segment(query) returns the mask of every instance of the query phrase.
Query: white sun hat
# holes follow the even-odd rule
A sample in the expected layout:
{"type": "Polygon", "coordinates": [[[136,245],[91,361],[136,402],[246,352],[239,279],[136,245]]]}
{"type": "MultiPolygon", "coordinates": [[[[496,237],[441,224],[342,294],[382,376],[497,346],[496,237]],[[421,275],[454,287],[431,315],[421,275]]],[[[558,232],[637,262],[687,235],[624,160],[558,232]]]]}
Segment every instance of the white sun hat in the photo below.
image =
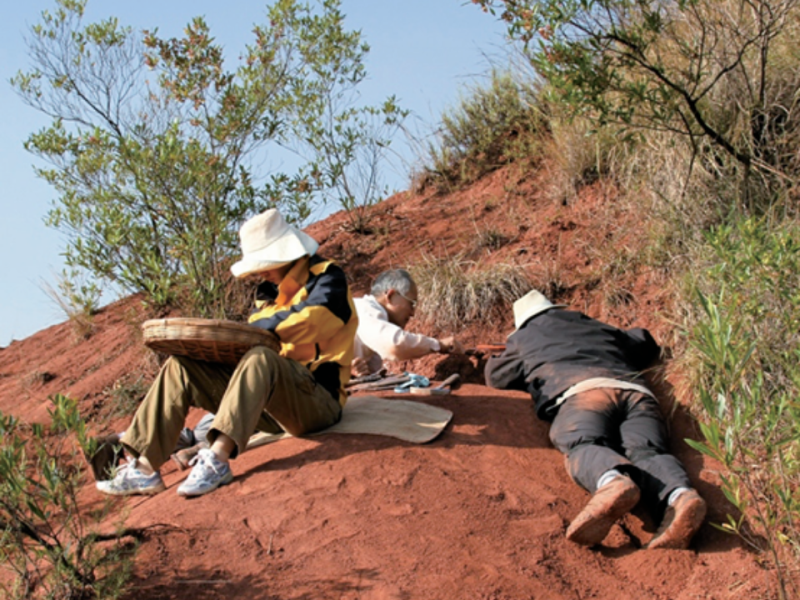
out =
{"type": "Polygon", "coordinates": [[[556,305],[551,302],[542,294],[536,290],[532,290],[514,302],[513,306],[515,327],[518,330],[529,320],[540,313],[553,308],[565,308],[567,305],[560,304],[556,305]]]}
{"type": "Polygon", "coordinates": [[[243,257],[231,267],[232,274],[238,278],[253,273],[277,268],[307,255],[313,256],[319,245],[313,238],[286,222],[283,216],[275,209],[270,209],[247,220],[242,226],[239,232],[243,257]]]}

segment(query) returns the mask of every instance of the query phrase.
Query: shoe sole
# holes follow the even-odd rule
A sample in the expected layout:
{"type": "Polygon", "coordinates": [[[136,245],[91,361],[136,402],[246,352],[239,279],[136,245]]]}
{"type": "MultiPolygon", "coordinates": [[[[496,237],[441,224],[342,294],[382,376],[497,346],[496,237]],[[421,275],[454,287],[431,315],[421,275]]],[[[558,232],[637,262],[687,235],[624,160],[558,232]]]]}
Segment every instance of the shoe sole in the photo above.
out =
{"type": "Polygon", "coordinates": [[[706,516],[707,506],[704,500],[699,495],[687,501],[686,505],[670,524],[662,533],[655,536],[645,548],[650,549],[674,549],[683,550],[688,548],[692,538],[701,526],[706,516]]]}
{"type": "Polygon", "coordinates": [[[630,511],[638,502],[640,498],[640,491],[636,485],[631,482],[611,503],[607,510],[596,516],[583,516],[586,511],[593,512],[592,500],[575,519],[567,530],[567,539],[580,545],[593,546],[602,542],[615,522],[630,511]]]}
{"type": "Polygon", "coordinates": [[[187,491],[179,487],[177,491],[177,494],[182,497],[196,497],[207,494],[224,485],[231,483],[233,479],[233,475],[231,471],[230,471],[212,487],[201,491],[187,491]]]}
{"type": "Polygon", "coordinates": [[[145,495],[154,495],[163,491],[167,488],[163,483],[158,486],[150,488],[133,490],[122,490],[104,489],[100,486],[102,482],[97,482],[96,487],[98,491],[107,495],[116,496],[145,495]]]}

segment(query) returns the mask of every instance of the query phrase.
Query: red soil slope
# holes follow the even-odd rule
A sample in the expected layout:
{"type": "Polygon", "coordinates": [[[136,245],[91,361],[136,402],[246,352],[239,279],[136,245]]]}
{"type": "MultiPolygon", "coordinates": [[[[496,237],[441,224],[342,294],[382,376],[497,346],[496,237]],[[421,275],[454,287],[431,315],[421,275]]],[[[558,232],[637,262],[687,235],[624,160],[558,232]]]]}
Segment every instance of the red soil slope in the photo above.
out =
{"type": "MultiPolygon", "coordinates": [[[[641,551],[657,525],[642,507],[615,527],[600,549],[583,549],[564,540],[564,530],[589,497],[568,479],[561,455],[549,445],[546,425],[537,420],[525,394],[492,390],[482,385],[478,359],[430,357],[396,366],[441,379],[457,370],[469,383],[450,396],[423,399],[454,412],[453,422],[438,439],[422,447],[378,436],[329,435],[311,440],[292,439],[257,448],[235,460],[233,484],[194,501],[179,498],[174,491],[183,474],[166,467],[167,491],[154,497],[119,500],[130,527],[153,526],[140,548],[129,598],[425,599],[726,599],[775,598],[771,573],[736,539],[705,525],[688,551],[641,551]]],[[[620,326],[646,326],[668,347],[674,335],[660,316],[671,300],[665,274],[646,267],[646,261],[614,260],[643,253],[638,215],[616,204],[613,191],[589,188],[567,205],[545,199],[546,176],[505,171],[495,173],[471,188],[448,195],[400,193],[374,208],[374,233],[357,235],[345,231],[346,216],[338,214],[306,230],[322,242],[321,253],[342,262],[357,294],[367,291],[372,277],[389,266],[407,266],[424,256],[462,256],[486,264],[515,263],[555,299],[620,326]],[[506,239],[500,248],[489,251],[479,240],[488,229],[506,239]]],[[[158,365],[139,342],[138,323],[145,317],[138,298],[130,297],[105,308],[96,318],[94,335],[77,342],[67,322],[0,349],[0,410],[31,420],[45,420],[48,395],[62,391],[77,399],[98,432],[123,429],[128,418],[112,416],[111,405],[117,391],[132,384],[130,372],[153,374],[158,365]]],[[[673,447],[710,506],[709,520],[719,522],[730,509],[719,489],[716,465],[688,448],[682,439],[697,436],[696,423],[673,392],[673,382],[662,378],[658,389],[672,429],[673,447]]],[[[502,340],[512,327],[509,309],[489,322],[457,332],[468,344],[502,340]]],[[[83,495],[88,505],[100,504],[101,498],[89,481],[83,495]]],[[[415,324],[428,333],[438,333],[433,325],[415,324]]]]}

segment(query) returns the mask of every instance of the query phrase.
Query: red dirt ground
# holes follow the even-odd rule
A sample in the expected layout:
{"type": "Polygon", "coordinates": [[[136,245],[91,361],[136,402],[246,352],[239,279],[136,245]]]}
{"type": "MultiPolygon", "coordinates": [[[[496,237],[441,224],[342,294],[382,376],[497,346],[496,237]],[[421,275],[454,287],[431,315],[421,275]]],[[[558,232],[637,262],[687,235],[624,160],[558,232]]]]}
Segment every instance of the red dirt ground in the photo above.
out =
{"type": "MultiPolygon", "coordinates": [[[[457,370],[468,383],[451,395],[423,400],[453,411],[454,419],[439,439],[420,446],[378,436],[330,435],[312,439],[291,439],[256,448],[233,462],[234,483],[193,501],[180,498],[173,491],[184,475],[168,465],[164,472],[168,490],[154,497],[119,500],[119,510],[130,527],[154,526],[141,544],[128,598],[202,599],[261,598],[275,600],[345,599],[608,600],[770,599],[776,597],[772,573],[740,541],[705,524],[688,551],[642,551],[656,525],[642,507],[614,528],[601,547],[588,550],[565,541],[565,528],[589,497],[569,480],[561,455],[549,444],[546,425],[536,419],[526,394],[492,390],[482,385],[481,364],[476,358],[436,357],[395,366],[440,379],[457,370]]],[[[669,349],[676,335],[663,317],[672,302],[668,274],[647,267],[645,260],[621,260],[642,255],[641,216],[618,204],[613,191],[596,185],[566,204],[547,199],[546,170],[521,175],[512,168],[492,174],[468,189],[441,196],[431,191],[400,193],[375,207],[372,234],[349,234],[345,215],[339,213],[306,229],[322,243],[321,254],[341,261],[357,295],[368,290],[372,277],[388,267],[408,266],[424,256],[462,256],[484,264],[517,263],[551,298],[623,327],[646,326],[669,349]],[[490,251],[480,241],[482,233],[490,230],[505,237],[504,246],[490,251]]],[[[60,392],[75,397],[97,433],[124,429],[129,417],[114,416],[113,400],[135,384],[141,372],[149,381],[158,363],[141,345],[139,324],[147,315],[136,296],[106,306],[95,318],[95,332],[86,340],[76,340],[70,323],[59,324],[0,350],[0,410],[33,422],[47,419],[48,395],[60,392]]],[[[661,377],[657,386],[672,429],[673,448],[709,505],[709,521],[720,522],[731,509],[719,488],[717,465],[689,448],[682,439],[698,437],[697,426],[687,407],[691,397],[675,397],[676,377],[661,377]]],[[[509,307],[485,323],[456,332],[466,344],[501,341],[513,326],[509,307]]],[[[82,498],[92,507],[104,501],[88,480],[82,498]]],[[[434,327],[412,321],[411,326],[434,335],[434,327]]],[[[190,424],[201,416],[193,411],[190,424]]]]}

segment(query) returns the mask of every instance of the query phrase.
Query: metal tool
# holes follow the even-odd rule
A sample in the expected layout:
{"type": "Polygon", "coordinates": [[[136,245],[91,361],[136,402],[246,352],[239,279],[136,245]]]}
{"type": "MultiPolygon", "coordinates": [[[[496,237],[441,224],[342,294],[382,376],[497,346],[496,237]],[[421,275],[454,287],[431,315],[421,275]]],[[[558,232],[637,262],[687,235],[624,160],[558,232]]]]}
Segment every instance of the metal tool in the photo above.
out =
{"type": "Polygon", "coordinates": [[[427,388],[430,384],[429,378],[413,373],[406,373],[408,381],[401,384],[394,388],[394,393],[405,393],[412,389],[420,389],[427,388]]]}
{"type": "Polygon", "coordinates": [[[447,377],[440,385],[433,387],[414,387],[410,388],[410,393],[417,395],[445,395],[450,393],[451,391],[460,387],[461,382],[460,375],[457,373],[447,377]]]}

